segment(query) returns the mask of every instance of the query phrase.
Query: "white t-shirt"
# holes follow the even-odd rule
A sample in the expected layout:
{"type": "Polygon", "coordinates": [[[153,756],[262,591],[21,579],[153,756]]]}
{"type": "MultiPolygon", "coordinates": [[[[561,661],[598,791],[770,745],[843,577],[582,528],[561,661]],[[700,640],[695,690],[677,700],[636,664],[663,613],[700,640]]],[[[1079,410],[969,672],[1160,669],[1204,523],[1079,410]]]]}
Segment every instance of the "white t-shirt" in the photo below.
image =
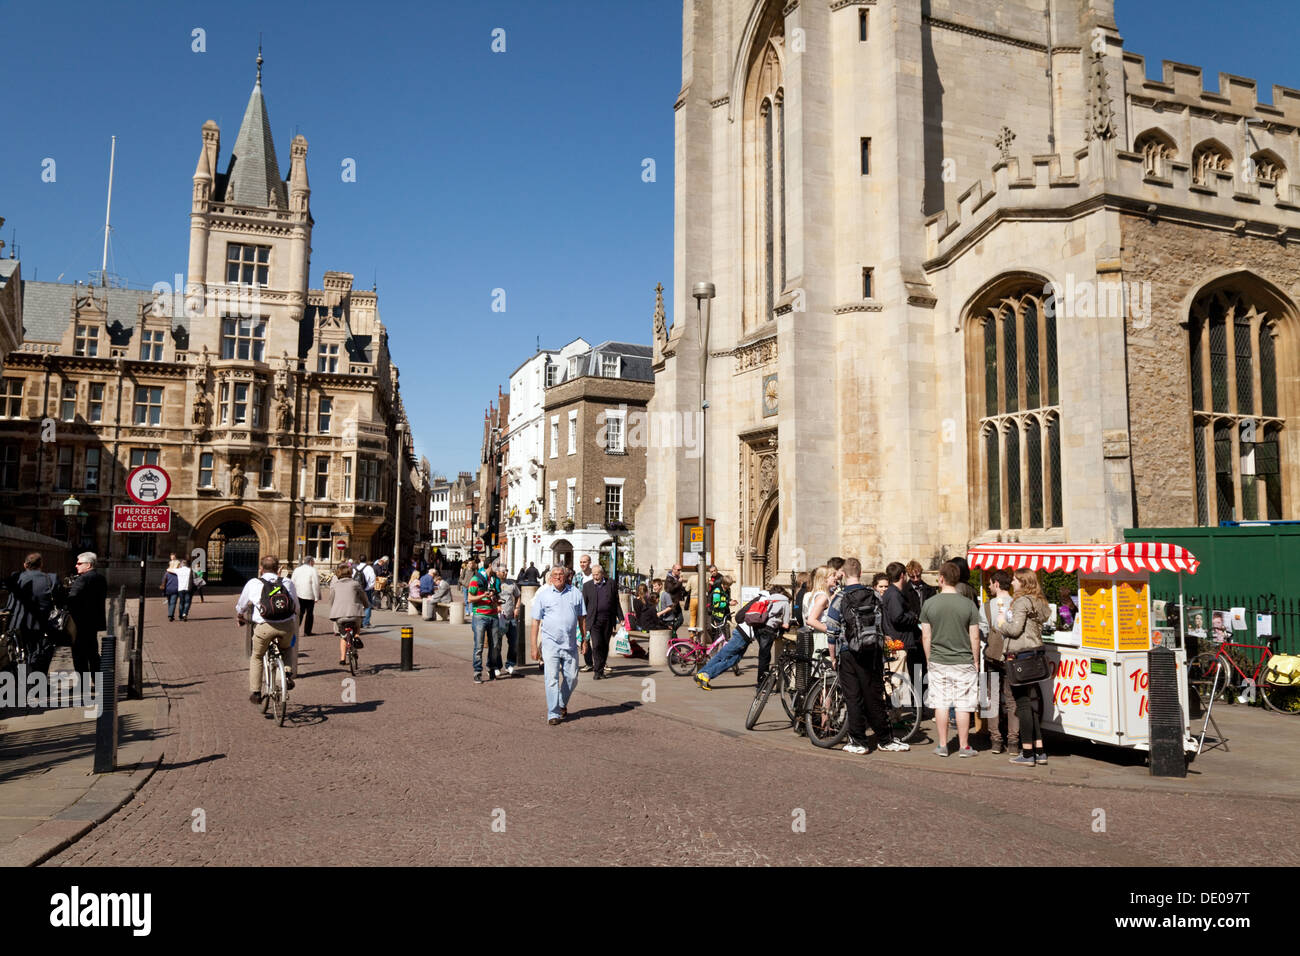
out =
{"type": "Polygon", "coordinates": [[[364,564],[359,568],[365,583],[365,590],[373,590],[376,579],[376,573],[370,564],[364,564]]]}
{"type": "Polygon", "coordinates": [[[171,572],[177,577],[177,585],[178,591],[187,591],[191,589],[191,578],[192,572],[190,568],[185,566],[179,566],[171,572]]]}

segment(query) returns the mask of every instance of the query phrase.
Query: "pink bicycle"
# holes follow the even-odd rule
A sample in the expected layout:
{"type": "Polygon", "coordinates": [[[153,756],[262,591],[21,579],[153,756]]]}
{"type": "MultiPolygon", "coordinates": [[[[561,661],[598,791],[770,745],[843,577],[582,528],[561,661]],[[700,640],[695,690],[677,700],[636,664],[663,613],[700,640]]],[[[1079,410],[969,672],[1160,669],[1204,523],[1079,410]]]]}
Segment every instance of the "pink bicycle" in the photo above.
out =
{"type": "MultiPolygon", "coordinates": [[[[708,631],[712,639],[708,644],[703,644],[699,638],[701,628],[688,627],[688,637],[675,639],[670,643],[667,653],[667,662],[670,669],[676,676],[690,676],[699,671],[708,661],[726,642],[730,635],[725,623],[709,625],[708,631]]],[[[741,669],[738,661],[732,671],[739,676],[741,669]]]]}

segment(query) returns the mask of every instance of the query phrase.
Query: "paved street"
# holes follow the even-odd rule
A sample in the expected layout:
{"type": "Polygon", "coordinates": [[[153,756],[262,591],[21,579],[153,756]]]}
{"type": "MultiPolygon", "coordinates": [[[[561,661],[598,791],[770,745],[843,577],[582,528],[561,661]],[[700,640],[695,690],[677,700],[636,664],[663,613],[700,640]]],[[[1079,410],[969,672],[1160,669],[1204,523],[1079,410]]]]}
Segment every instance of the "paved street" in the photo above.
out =
{"type": "MultiPolygon", "coordinates": [[[[418,646],[416,671],[400,673],[396,615],[376,615],[393,625],[367,638],[354,703],[344,702],[344,678],[333,637],[307,638],[286,727],[265,719],[247,700],[243,634],[230,617],[234,596],[210,595],[186,623],[167,623],[152,603],[146,640],[172,704],[163,766],[122,810],[49,862],[53,865],[464,864],[938,864],[995,865],[1222,864],[1267,862],[1230,850],[1272,818],[1294,813],[1295,801],[1259,796],[1190,795],[928,772],[881,753],[862,758],[786,746],[787,735],[741,731],[744,692],[737,688],[735,731],[656,712],[656,703],[641,703],[641,669],[622,661],[623,676],[595,685],[583,674],[568,723],[554,729],[545,724],[542,683],[537,673],[476,687],[470,680],[468,627],[459,654],[418,646]],[[1099,810],[1104,812],[1105,832],[1094,832],[1099,810]]],[[[1270,862],[1294,864],[1300,856],[1292,847],[1270,862]]]]}

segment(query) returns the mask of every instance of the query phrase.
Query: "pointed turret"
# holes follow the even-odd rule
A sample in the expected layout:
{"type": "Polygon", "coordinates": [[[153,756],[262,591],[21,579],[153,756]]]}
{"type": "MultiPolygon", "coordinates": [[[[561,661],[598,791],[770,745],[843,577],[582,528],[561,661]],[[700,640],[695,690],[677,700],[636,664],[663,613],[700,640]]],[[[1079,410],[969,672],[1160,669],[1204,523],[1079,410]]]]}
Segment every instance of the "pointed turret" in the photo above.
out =
{"type": "Polygon", "coordinates": [[[227,184],[224,201],[228,203],[285,209],[288,205],[285,187],[281,179],[261,84],[261,66],[263,61],[259,47],[257,62],[257,78],[240,127],[227,172],[227,184]]]}

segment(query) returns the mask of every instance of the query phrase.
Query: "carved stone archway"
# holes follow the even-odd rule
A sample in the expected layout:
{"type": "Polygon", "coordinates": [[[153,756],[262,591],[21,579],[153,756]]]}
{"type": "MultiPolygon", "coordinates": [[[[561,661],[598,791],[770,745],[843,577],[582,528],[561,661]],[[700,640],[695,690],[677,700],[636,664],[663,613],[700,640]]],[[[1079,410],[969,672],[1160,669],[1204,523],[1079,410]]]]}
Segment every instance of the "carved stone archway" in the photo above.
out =
{"type": "Polygon", "coordinates": [[[770,426],[741,434],[739,452],[738,533],[736,554],[742,586],[762,586],[779,564],[779,540],[777,534],[779,523],[779,465],[776,427],[770,426]]]}

